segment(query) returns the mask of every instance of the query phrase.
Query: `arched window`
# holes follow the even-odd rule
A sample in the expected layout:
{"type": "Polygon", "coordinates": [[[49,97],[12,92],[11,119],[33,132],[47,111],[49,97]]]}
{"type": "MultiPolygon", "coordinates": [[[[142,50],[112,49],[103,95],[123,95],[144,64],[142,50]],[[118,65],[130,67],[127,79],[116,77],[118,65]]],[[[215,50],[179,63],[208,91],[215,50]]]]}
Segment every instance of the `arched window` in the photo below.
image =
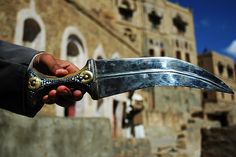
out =
{"type": "Polygon", "coordinates": [[[79,58],[79,55],[84,55],[85,51],[84,53],[84,48],[82,47],[84,47],[80,39],[76,35],[72,34],[68,37],[67,50],[67,59],[74,63],[74,64],[78,64],[77,62],[79,58]]]}
{"type": "Polygon", "coordinates": [[[220,62],[218,62],[217,66],[219,74],[222,75],[224,71],[224,65],[220,62]]]}
{"type": "Polygon", "coordinates": [[[70,26],[65,29],[62,39],[61,48],[61,56],[60,58],[64,60],[68,60],[75,64],[81,68],[85,65],[88,58],[86,43],[85,39],[77,28],[72,26],[70,26]]]}
{"type": "Polygon", "coordinates": [[[176,57],[177,59],[181,59],[181,52],[180,51],[176,51],[176,57]]]}
{"type": "Polygon", "coordinates": [[[26,42],[33,42],[37,37],[41,30],[41,29],[38,23],[34,19],[30,18],[29,18],[24,21],[23,36],[23,41],[26,42]]]}
{"type": "Polygon", "coordinates": [[[32,8],[20,10],[17,14],[16,22],[15,37],[15,43],[21,45],[42,51],[45,50],[46,37],[45,28],[44,24],[41,18],[36,12],[34,9],[35,9],[32,4],[31,6],[32,8]]]}
{"type": "Polygon", "coordinates": [[[228,65],[227,68],[227,73],[229,78],[233,78],[233,68],[232,67],[228,65]]]}
{"type": "Polygon", "coordinates": [[[160,53],[160,56],[163,57],[165,56],[165,50],[162,49],[160,53]]]}
{"type": "MultiPolygon", "coordinates": [[[[62,37],[60,58],[64,60],[68,60],[76,65],[80,68],[81,68],[86,64],[88,57],[86,45],[86,41],[82,34],[78,29],[77,27],[72,26],[68,26],[65,30],[62,37]]],[[[84,116],[87,109],[85,108],[88,106],[89,102],[89,98],[88,94],[85,94],[82,100],[77,102],[76,103],[76,104],[65,111],[63,110],[65,109],[58,106],[56,106],[58,116],[70,116],[75,117],[80,116],[84,116]]]]}
{"type": "MultiPolygon", "coordinates": [[[[74,34],[70,34],[72,35],[69,35],[67,45],[66,47],[67,51],[66,50],[67,56],[67,60],[68,60],[73,63],[77,65],[78,65],[81,59],[85,54],[84,48],[83,44],[78,36],[74,34]]],[[[66,110],[65,111],[65,116],[71,117],[75,117],[76,115],[76,104],[72,105],[71,105],[68,110],[66,110]],[[67,111],[68,111],[68,113],[66,113],[67,111]],[[74,112],[71,112],[72,111],[74,112]]]]}
{"type": "MultiPolygon", "coordinates": [[[[78,57],[79,55],[84,53],[84,49],[82,44],[80,40],[77,36],[72,34],[72,36],[71,34],[68,38],[67,49],[67,56],[69,61],[71,58],[78,57]]],[[[77,64],[76,62],[73,63],[77,64]]]]}
{"type": "Polygon", "coordinates": [[[208,99],[208,92],[204,91],[203,93],[203,97],[204,99],[208,99]]]}
{"type": "Polygon", "coordinates": [[[187,62],[191,62],[190,59],[190,54],[189,53],[185,53],[185,59],[187,62]]]}
{"type": "Polygon", "coordinates": [[[150,48],[152,49],[149,49],[149,56],[153,57],[154,55],[155,57],[155,53],[154,49],[150,48]]]}

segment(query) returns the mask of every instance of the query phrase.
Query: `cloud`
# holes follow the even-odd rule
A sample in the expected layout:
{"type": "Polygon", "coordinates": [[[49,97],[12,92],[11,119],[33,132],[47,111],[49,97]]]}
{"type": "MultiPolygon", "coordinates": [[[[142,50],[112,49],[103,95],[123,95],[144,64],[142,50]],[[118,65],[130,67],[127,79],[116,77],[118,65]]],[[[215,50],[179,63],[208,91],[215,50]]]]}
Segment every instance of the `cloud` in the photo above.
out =
{"type": "Polygon", "coordinates": [[[234,56],[236,56],[236,40],[235,40],[233,41],[232,42],[226,49],[226,52],[234,56]]]}

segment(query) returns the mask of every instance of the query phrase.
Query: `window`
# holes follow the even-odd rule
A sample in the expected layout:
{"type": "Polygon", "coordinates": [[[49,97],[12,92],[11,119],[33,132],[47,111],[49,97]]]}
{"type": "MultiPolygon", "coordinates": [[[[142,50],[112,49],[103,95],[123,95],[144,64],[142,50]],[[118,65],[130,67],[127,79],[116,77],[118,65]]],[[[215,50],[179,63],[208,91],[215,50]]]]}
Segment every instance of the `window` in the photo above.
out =
{"type": "Polygon", "coordinates": [[[208,99],[208,94],[205,90],[203,93],[203,97],[204,99],[208,99]]]}
{"type": "Polygon", "coordinates": [[[164,48],[164,43],[162,41],[160,44],[161,49],[162,48],[164,48]]]}
{"type": "Polygon", "coordinates": [[[41,32],[41,29],[39,25],[34,19],[30,18],[28,20],[27,18],[24,22],[24,26],[23,39],[24,42],[32,42],[36,39],[37,35],[41,32]]]}
{"type": "Polygon", "coordinates": [[[227,68],[227,73],[229,78],[233,78],[233,68],[228,65],[227,68]]]}
{"type": "Polygon", "coordinates": [[[221,93],[221,96],[223,100],[224,98],[224,93],[221,93]]]}
{"type": "MultiPolygon", "coordinates": [[[[79,62],[77,60],[77,59],[80,54],[81,52],[82,54],[84,50],[83,49],[82,43],[79,38],[75,35],[74,36],[73,34],[68,37],[67,50],[67,59],[73,63],[79,62]]],[[[72,104],[72,105],[66,108],[65,109],[64,115],[67,117],[75,117],[76,115],[76,104],[72,104]]]]}
{"type": "Polygon", "coordinates": [[[189,53],[185,53],[185,60],[188,62],[190,62],[190,57],[189,53]]]}
{"type": "Polygon", "coordinates": [[[155,54],[155,53],[154,49],[149,49],[149,55],[153,57],[155,54]]]}
{"type": "Polygon", "coordinates": [[[149,39],[149,43],[152,45],[153,44],[153,40],[151,39],[149,39]]]}
{"type": "Polygon", "coordinates": [[[36,10],[35,9],[34,3],[32,3],[29,8],[22,9],[18,11],[16,18],[16,22],[15,26],[16,26],[14,38],[14,43],[20,45],[21,45],[32,48],[38,50],[44,51],[45,49],[46,41],[46,37],[45,26],[43,21],[39,15],[38,15],[36,10]]]}
{"type": "MultiPolygon", "coordinates": [[[[85,65],[88,58],[87,50],[86,41],[83,35],[79,30],[77,27],[71,26],[67,26],[64,31],[63,31],[61,44],[60,49],[60,59],[67,60],[71,62],[77,66],[82,68],[85,65]]],[[[89,104],[89,97],[88,95],[84,95],[83,99],[80,101],[78,101],[74,104],[76,105],[71,106],[71,110],[73,110],[75,111],[75,115],[72,116],[83,116],[87,114],[85,111],[87,110],[87,104],[89,104]]],[[[57,107],[58,111],[62,110],[64,109],[60,107],[60,108],[57,107]]],[[[64,115],[66,115],[69,113],[66,110],[64,115]]]]}
{"type": "Polygon", "coordinates": [[[160,56],[164,57],[165,55],[165,51],[163,50],[161,50],[160,56]]]}
{"type": "Polygon", "coordinates": [[[77,46],[75,42],[74,41],[70,41],[67,46],[67,51],[68,49],[67,54],[69,56],[75,56],[79,55],[79,51],[77,46]]]}
{"type": "Polygon", "coordinates": [[[68,39],[67,49],[67,53],[68,57],[74,57],[78,56],[81,52],[84,52],[84,50],[81,40],[75,35],[70,35],[68,39]]]}
{"type": "Polygon", "coordinates": [[[159,28],[158,27],[161,23],[161,21],[162,17],[158,15],[155,11],[156,10],[152,10],[148,15],[148,18],[152,25],[152,28],[157,29],[155,28],[159,28]]]}
{"type": "Polygon", "coordinates": [[[176,51],[176,57],[177,59],[181,59],[181,52],[180,51],[176,51]]]}
{"type": "Polygon", "coordinates": [[[185,49],[188,49],[188,44],[189,43],[185,42],[185,49]]]}
{"type": "Polygon", "coordinates": [[[220,62],[218,62],[217,66],[219,74],[222,75],[224,71],[224,65],[220,62]]]}
{"type": "Polygon", "coordinates": [[[180,41],[176,40],[176,44],[175,42],[177,49],[179,46],[179,42],[180,41]]]}
{"type": "Polygon", "coordinates": [[[179,33],[185,33],[186,32],[186,28],[188,24],[187,22],[183,21],[182,17],[178,14],[179,15],[175,15],[177,16],[173,18],[173,24],[177,29],[179,33]]]}
{"type": "Polygon", "coordinates": [[[121,15],[123,20],[130,21],[132,19],[133,15],[133,13],[136,9],[136,4],[132,10],[132,7],[129,0],[122,0],[120,6],[119,5],[118,10],[120,14],[121,15]]]}

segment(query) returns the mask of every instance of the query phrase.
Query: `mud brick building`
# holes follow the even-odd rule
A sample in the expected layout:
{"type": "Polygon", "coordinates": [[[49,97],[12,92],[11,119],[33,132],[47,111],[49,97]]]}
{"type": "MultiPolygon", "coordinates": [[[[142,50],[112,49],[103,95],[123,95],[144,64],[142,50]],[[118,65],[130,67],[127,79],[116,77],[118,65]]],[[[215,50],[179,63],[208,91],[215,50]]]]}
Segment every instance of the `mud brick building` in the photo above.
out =
{"type": "MultiPolygon", "coordinates": [[[[235,112],[235,106],[236,104],[235,95],[222,93],[218,92],[209,92],[203,91],[202,94],[203,108],[204,116],[207,120],[215,122],[214,124],[216,125],[223,126],[227,126],[234,125],[235,123],[235,118],[234,120],[235,112]]],[[[211,51],[207,51],[202,54],[198,56],[199,62],[199,66],[200,66],[217,76],[229,85],[235,92],[235,65],[233,59],[230,58],[219,54],[217,52],[211,51]]]]}
{"type": "MultiPolygon", "coordinates": [[[[193,16],[191,9],[183,7],[165,0],[85,0],[13,0],[11,1],[0,1],[0,39],[51,53],[57,58],[69,60],[82,68],[88,58],[99,59],[165,56],[178,58],[194,64],[198,63],[195,40],[193,16]]],[[[196,157],[200,156],[201,146],[201,134],[200,130],[204,120],[204,116],[199,116],[199,113],[203,113],[201,90],[186,88],[151,88],[137,91],[143,98],[145,109],[141,114],[146,137],[151,143],[151,150],[153,154],[161,156],[187,156],[196,157]]],[[[114,139],[126,138],[122,125],[122,121],[124,117],[124,110],[129,100],[127,92],[97,101],[92,100],[89,95],[85,95],[82,100],[66,110],[56,105],[45,105],[38,115],[57,116],[62,117],[66,116],[73,117],[105,117],[110,120],[114,139]]],[[[229,63],[231,80],[235,78],[233,62],[230,59],[229,63]]],[[[214,103],[222,100],[223,94],[216,93],[209,98],[215,99],[214,103]]],[[[234,101],[234,96],[224,95],[224,100],[234,101]]],[[[204,105],[204,112],[209,118],[212,117],[205,107],[209,105],[204,105]]],[[[208,99],[203,99],[206,104],[208,99]]],[[[223,59],[220,63],[226,63],[223,59]]],[[[215,67],[214,63],[211,68],[215,67]]]]}

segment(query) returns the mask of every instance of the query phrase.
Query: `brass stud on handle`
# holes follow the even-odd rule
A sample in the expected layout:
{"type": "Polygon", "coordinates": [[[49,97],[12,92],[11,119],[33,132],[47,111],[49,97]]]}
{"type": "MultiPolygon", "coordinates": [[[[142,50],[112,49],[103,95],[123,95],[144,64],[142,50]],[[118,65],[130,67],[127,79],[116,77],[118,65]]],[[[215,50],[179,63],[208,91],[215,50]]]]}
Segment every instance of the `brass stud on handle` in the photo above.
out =
{"type": "Polygon", "coordinates": [[[86,84],[92,81],[93,79],[93,73],[91,71],[85,70],[86,71],[82,71],[80,74],[80,75],[82,78],[81,82],[85,84],[86,84]]]}
{"type": "Polygon", "coordinates": [[[31,77],[28,82],[28,87],[30,90],[34,90],[38,89],[41,85],[42,81],[37,77],[31,77]]]}

